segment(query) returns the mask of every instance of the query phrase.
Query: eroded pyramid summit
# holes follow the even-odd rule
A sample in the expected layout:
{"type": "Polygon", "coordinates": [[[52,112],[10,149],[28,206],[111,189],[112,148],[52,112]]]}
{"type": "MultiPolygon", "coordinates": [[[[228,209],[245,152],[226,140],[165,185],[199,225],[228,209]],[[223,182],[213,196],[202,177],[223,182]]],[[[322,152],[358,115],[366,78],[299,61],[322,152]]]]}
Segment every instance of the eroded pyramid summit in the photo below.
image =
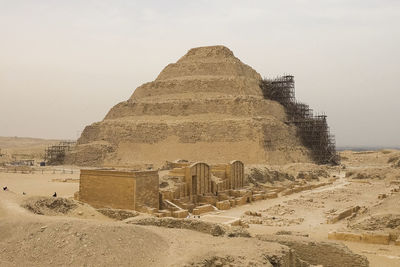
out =
{"type": "Polygon", "coordinates": [[[277,102],[264,99],[260,86],[261,76],[249,66],[243,63],[225,46],[195,47],[176,62],[165,67],[155,81],[144,84],[136,89],[129,100],[119,103],[110,110],[103,121],[87,126],[79,139],[77,149],[67,157],[67,162],[82,165],[113,166],[132,166],[148,164],[159,166],[168,160],[185,159],[192,161],[223,162],[238,159],[248,164],[259,163],[269,163],[274,164],[290,162],[309,161],[308,150],[304,148],[296,135],[296,128],[288,123],[284,108],[277,102]]]}

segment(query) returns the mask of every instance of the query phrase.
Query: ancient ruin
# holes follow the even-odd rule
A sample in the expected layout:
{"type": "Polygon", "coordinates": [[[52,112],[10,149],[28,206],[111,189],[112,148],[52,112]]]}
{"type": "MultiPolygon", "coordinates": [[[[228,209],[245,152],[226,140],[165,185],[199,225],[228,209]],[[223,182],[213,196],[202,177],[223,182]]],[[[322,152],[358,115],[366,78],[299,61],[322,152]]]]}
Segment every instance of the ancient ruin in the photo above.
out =
{"type": "Polygon", "coordinates": [[[159,189],[159,178],[158,171],[136,171],[100,169],[90,170],[81,170],[79,190],[74,197],[97,208],[108,208],[134,210],[154,214],[160,217],[170,216],[177,217],[186,217],[189,213],[198,214],[218,209],[225,210],[237,205],[241,205],[252,201],[266,198],[266,192],[246,189],[245,185],[244,164],[240,161],[236,160],[227,164],[209,165],[203,162],[191,163],[186,161],[168,162],[168,169],[167,179],[171,182],[172,187],[159,189]]]}
{"type": "Polygon", "coordinates": [[[178,158],[186,158],[193,162],[199,161],[211,163],[228,162],[239,158],[247,164],[260,163],[278,164],[292,162],[310,162],[314,158],[309,146],[305,146],[303,138],[298,134],[297,124],[289,123],[287,111],[283,105],[273,98],[266,98],[260,85],[262,81],[261,75],[233,55],[232,51],[223,46],[193,48],[175,63],[167,65],[154,81],[144,84],[136,89],[129,100],[119,103],[110,110],[103,121],[87,126],[79,139],[76,150],[66,156],[66,163],[103,166],[129,167],[152,163],[156,167],[162,165],[165,160],[172,161],[178,158]]]}
{"type": "Polygon", "coordinates": [[[52,267],[56,266],[213,267],[400,267],[400,124],[396,118],[400,111],[397,75],[400,69],[397,32],[400,24],[400,1],[229,1],[1,1],[0,8],[2,57],[0,64],[0,122],[0,266],[52,267]],[[217,42],[231,46],[234,52],[222,45],[205,46],[217,42]]]}
{"type": "Polygon", "coordinates": [[[170,207],[171,203],[195,213],[201,213],[201,210],[213,210],[213,206],[219,209],[228,209],[236,205],[247,203],[253,201],[253,191],[244,189],[246,184],[244,172],[244,164],[240,161],[236,160],[226,164],[221,164],[211,165],[201,162],[194,163],[184,162],[171,162],[167,164],[170,169],[168,173],[164,178],[170,182],[174,186],[160,189],[161,199],[160,205],[164,207],[170,207]]]}
{"type": "Polygon", "coordinates": [[[135,210],[145,212],[152,210],[158,210],[159,206],[159,179],[157,171],[127,171],[105,170],[81,170],[79,189],[76,198],[93,206],[99,208],[109,208],[135,210]]]}

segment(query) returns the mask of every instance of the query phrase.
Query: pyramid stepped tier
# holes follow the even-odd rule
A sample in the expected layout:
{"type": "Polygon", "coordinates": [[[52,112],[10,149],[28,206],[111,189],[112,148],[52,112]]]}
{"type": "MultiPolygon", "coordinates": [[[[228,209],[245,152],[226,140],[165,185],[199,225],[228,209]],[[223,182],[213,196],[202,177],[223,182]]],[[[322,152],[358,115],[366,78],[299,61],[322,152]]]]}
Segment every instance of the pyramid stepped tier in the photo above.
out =
{"type": "Polygon", "coordinates": [[[187,116],[199,114],[224,114],[228,116],[247,117],[258,117],[268,115],[273,116],[277,119],[283,121],[286,119],[286,115],[282,106],[278,102],[266,100],[260,98],[246,97],[238,96],[240,97],[218,98],[200,98],[186,99],[162,100],[155,102],[149,100],[148,102],[141,101],[139,102],[130,100],[125,102],[122,102],[113,107],[108,113],[105,118],[105,120],[133,116],[142,116],[146,115],[155,116],[165,115],[176,116],[187,116]]]}
{"type": "Polygon", "coordinates": [[[141,101],[142,100],[146,100],[154,98],[161,99],[175,99],[201,97],[199,98],[214,96],[214,97],[221,96],[246,96],[250,95],[262,98],[262,94],[259,88],[259,80],[253,79],[247,79],[243,77],[208,76],[199,77],[198,75],[193,77],[183,77],[179,79],[157,80],[153,82],[145,84],[137,88],[131,98],[131,100],[141,101]]]}
{"type": "Polygon", "coordinates": [[[176,63],[168,65],[153,82],[147,83],[137,88],[129,100],[119,103],[110,110],[103,121],[87,126],[78,141],[77,149],[66,156],[67,163],[102,166],[135,166],[149,164],[160,166],[167,160],[186,159],[192,161],[204,161],[212,163],[223,162],[238,159],[247,164],[264,163],[278,164],[292,162],[309,162],[309,151],[303,147],[296,134],[296,128],[288,123],[284,109],[278,102],[264,99],[259,84],[261,77],[258,73],[235,57],[228,48],[221,46],[193,48],[176,63]]]}

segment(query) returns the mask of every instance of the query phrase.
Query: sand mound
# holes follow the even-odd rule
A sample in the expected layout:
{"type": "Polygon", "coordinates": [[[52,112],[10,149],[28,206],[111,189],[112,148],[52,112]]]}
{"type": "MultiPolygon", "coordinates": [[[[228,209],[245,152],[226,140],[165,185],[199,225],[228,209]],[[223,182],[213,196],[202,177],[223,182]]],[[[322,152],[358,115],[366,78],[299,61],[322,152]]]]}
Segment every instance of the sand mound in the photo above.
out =
{"type": "Polygon", "coordinates": [[[133,166],[150,163],[160,167],[166,160],[173,161],[178,158],[213,163],[227,162],[238,159],[247,163],[269,163],[305,162],[310,161],[308,151],[301,143],[296,134],[296,126],[287,124],[285,109],[277,102],[264,99],[260,86],[261,76],[254,70],[240,61],[228,48],[220,46],[193,48],[176,63],[170,64],[160,73],[156,80],[138,87],[129,100],[117,104],[107,114],[103,121],[87,126],[79,139],[77,149],[66,156],[66,163],[85,165],[133,166]]]}
{"type": "Polygon", "coordinates": [[[393,156],[388,159],[388,163],[390,163],[393,168],[400,168],[400,157],[398,154],[397,156],[393,156]]]}
{"type": "MultiPolygon", "coordinates": [[[[294,263],[287,260],[284,253],[278,255],[266,255],[260,259],[249,258],[241,256],[233,255],[219,256],[221,255],[215,256],[210,256],[196,262],[192,262],[183,266],[187,267],[191,266],[200,267],[206,267],[229,266],[251,266],[255,267],[260,266],[268,267],[277,266],[286,266],[289,264],[294,263]]],[[[294,266],[305,267],[310,266],[309,264],[301,262],[298,258],[294,266]]],[[[288,265],[289,266],[293,265],[288,265]]]]}
{"type": "Polygon", "coordinates": [[[138,212],[131,210],[112,209],[108,208],[103,208],[99,209],[96,209],[97,211],[110,218],[122,221],[129,218],[138,216],[139,214],[138,212]]]}
{"type": "Polygon", "coordinates": [[[275,235],[258,235],[257,238],[264,241],[273,242],[277,242],[290,248],[293,249],[298,258],[313,265],[320,265],[328,267],[345,266],[369,266],[368,260],[363,256],[355,254],[349,250],[345,245],[328,242],[320,242],[307,238],[295,236],[275,235]]]}
{"type": "Polygon", "coordinates": [[[399,179],[400,177],[400,170],[396,168],[385,168],[382,167],[378,168],[373,168],[357,169],[353,169],[346,172],[346,178],[357,179],[399,179]]]}
{"type": "Polygon", "coordinates": [[[59,215],[64,215],[69,213],[78,207],[77,203],[72,200],[64,198],[40,197],[32,197],[27,199],[22,203],[22,207],[23,207],[32,212],[39,215],[48,215],[52,216],[59,215]]]}
{"type": "MultiPolygon", "coordinates": [[[[226,243],[213,244],[213,247],[211,251],[205,251],[194,256],[185,264],[179,264],[175,266],[192,266],[205,267],[228,266],[261,266],[285,266],[308,267],[310,264],[299,259],[295,252],[287,247],[278,244],[261,241],[253,238],[241,239],[229,239],[229,245],[226,243]],[[224,249],[225,245],[230,247],[228,249],[224,249]]],[[[216,243],[223,238],[214,238],[216,243]]]]}
{"type": "Polygon", "coordinates": [[[144,225],[150,225],[154,226],[172,228],[193,230],[194,231],[210,234],[214,236],[223,236],[225,235],[229,237],[250,237],[250,234],[242,227],[229,227],[221,224],[209,222],[193,219],[187,219],[165,218],[160,218],[151,217],[147,218],[141,218],[128,220],[125,222],[129,224],[144,225]]]}
{"type": "Polygon", "coordinates": [[[43,222],[10,221],[2,220],[0,224],[0,266],[147,266],[152,265],[163,266],[160,262],[164,257],[168,247],[166,240],[160,236],[140,227],[122,225],[95,223],[89,223],[83,220],[66,221],[50,220],[43,222]]]}

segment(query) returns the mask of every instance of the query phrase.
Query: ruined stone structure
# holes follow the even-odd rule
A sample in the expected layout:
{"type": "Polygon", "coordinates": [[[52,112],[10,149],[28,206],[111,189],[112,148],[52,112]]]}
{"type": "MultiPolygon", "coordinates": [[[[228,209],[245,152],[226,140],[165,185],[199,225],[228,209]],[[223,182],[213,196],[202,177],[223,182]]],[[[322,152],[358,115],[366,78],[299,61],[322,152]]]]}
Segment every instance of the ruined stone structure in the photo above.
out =
{"type": "Polygon", "coordinates": [[[105,170],[81,170],[79,190],[79,200],[86,202],[97,208],[102,208],[127,209],[145,212],[153,210],[158,211],[159,207],[159,177],[157,171],[127,171],[105,170]]]}
{"type": "Polygon", "coordinates": [[[168,178],[175,186],[160,190],[161,200],[161,205],[165,208],[171,206],[170,202],[181,208],[186,209],[196,214],[212,211],[214,206],[218,209],[228,209],[233,206],[247,203],[256,200],[266,198],[266,192],[255,192],[245,188],[244,164],[241,161],[235,160],[227,164],[222,164],[210,165],[201,162],[195,163],[184,162],[170,163],[167,165],[171,168],[168,174],[168,178]]]}
{"type": "Polygon", "coordinates": [[[199,161],[208,163],[227,162],[239,158],[247,164],[258,163],[280,164],[290,162],[310,162],[309,150],[303,146],[296,134],[296,126],[288,123],[287,115],[283,106],[277,102],[265,98],[260,87],[261,76],[249,66],[244,64],[227,48],[223,46],[193,48],[175,63],[167,65],[153,82],[146,83],[136,89],[129,100],[119,103],[110,110],[103,121],[87,126],[79,139],[76,149],[66,156],[66,162],[80,165],[128,167],[150,163],[159,166],[166,160],[172,161],[178,158],[186,158],[193,162],[199,161]]]}
{"type": "Polygon", "coordinates": [[[159,188],[160,181],[158,171],[133,171],[98,169],[94,170],[81,170],[79,190],[74,198],[87,203],[97,208],[127,209],[150,213],[160,217],[170,216],[180,218],[185,218],[191,212],[196,215],[218,209],[223,210],[257,200],[269,198],[268,192],[247,189],[244,172],[244,165],[241,161],[235,160],[227,164],[210,165],[202,162],[191,163],[186,161],[174,162],[168,162],[168,179],[172,184],[167,188],[159,188]]]}
{"type": "Polygon", "coordinates": [[[165,198],[171,200],[175,198],[188,200],[197,203],[202,196],[210,195],[211,194],[216,196],[219,192],[223,192],[230,189],[241,189],[244,185],[244,164],[240,161],[235,160],[228,164],[222,164],[210,166],[205,163],[199,162],[191,164],[189,163],[177,163],[176,165],[172,164],[172,169],[169,173],[169,176],[179,180],[176,182],[177,186],[174,191],[162,191],[162,195],[166,196],[165,198]]]}

